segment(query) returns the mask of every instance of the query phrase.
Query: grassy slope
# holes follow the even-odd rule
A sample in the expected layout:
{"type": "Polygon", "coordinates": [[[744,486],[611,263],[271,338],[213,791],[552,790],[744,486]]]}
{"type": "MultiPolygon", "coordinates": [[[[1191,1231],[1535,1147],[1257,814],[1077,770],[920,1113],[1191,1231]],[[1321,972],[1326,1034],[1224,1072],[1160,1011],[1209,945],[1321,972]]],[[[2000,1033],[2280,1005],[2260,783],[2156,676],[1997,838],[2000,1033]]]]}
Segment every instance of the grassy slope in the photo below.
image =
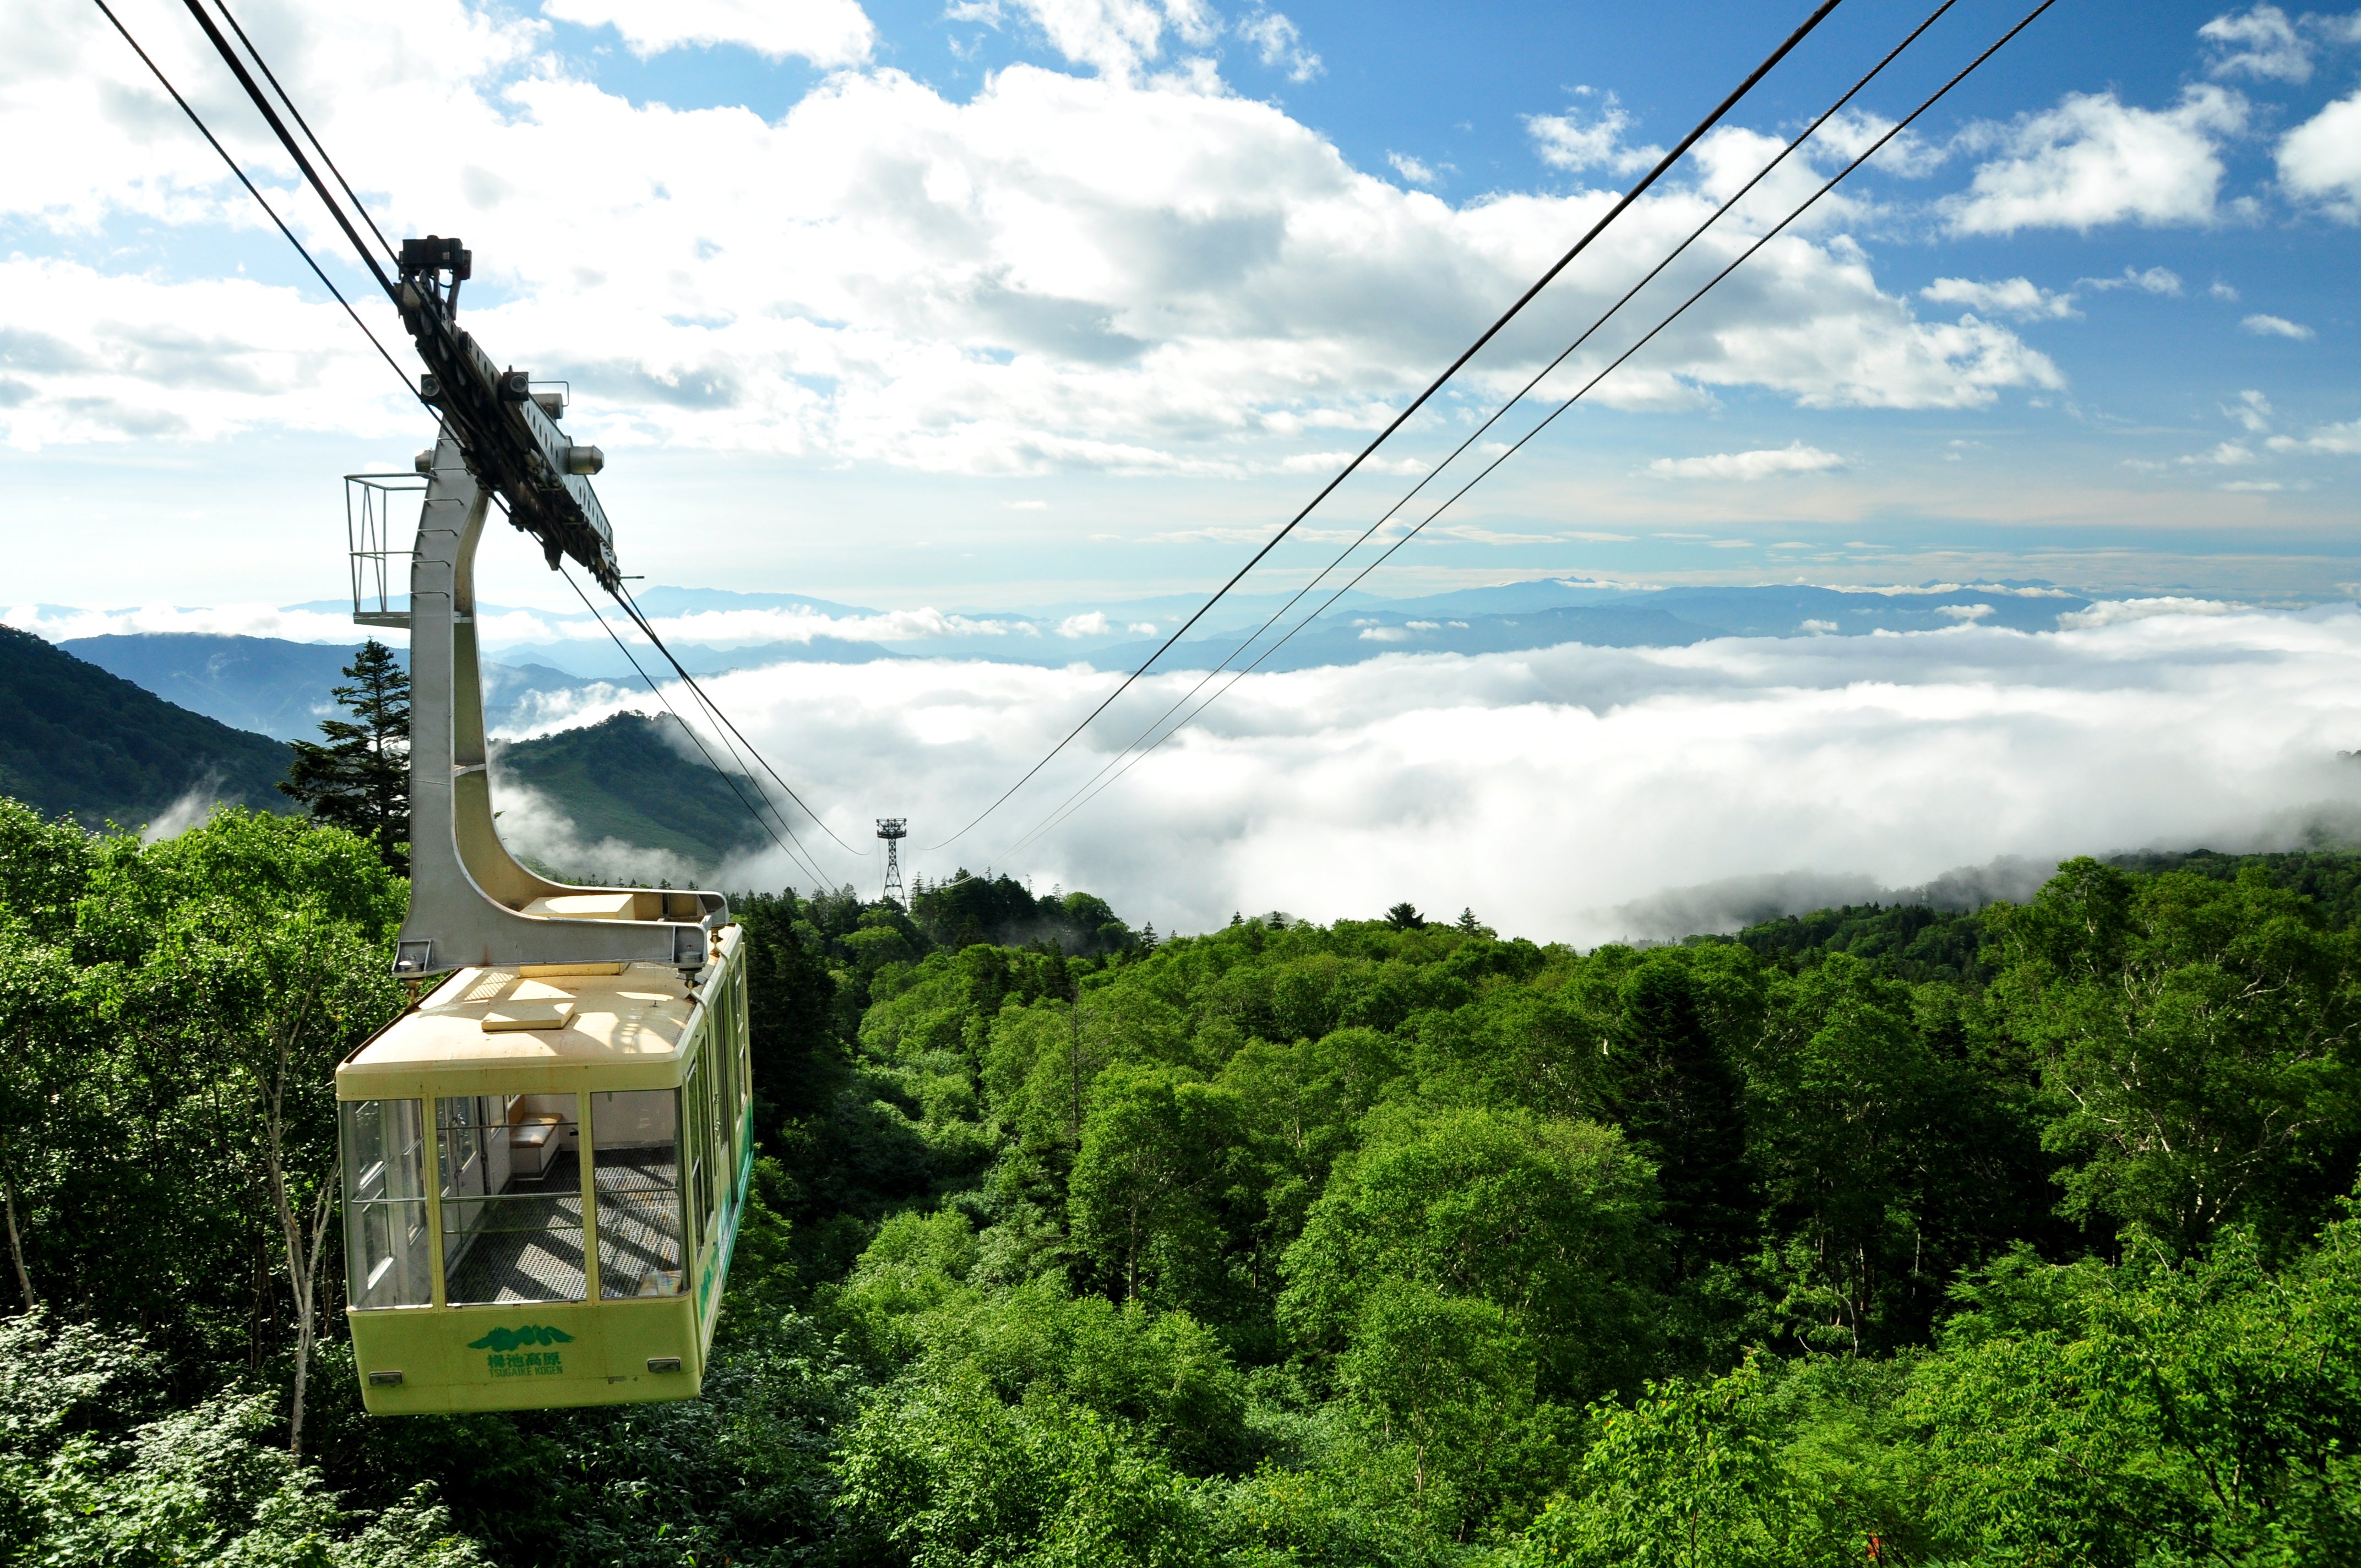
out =
{"type": "MultiPolygon", "coordinates": [[[[596,725],[511,743],[500,750],[492,763],[495,797],[503,780],[530,784],[566,812],[586,842],[610,837],[641,847],[667,850],[707,867],[765,837],[727,780],[710,767],[684,756],[667,739],[664,730],[678,733],[677,721],[621,713],[596,725]]],[[[741,777],[737,784],[748,802],[761,803],[760,793],[741,777]]]]}
{"type": "Polygon", "coordinates": [[[215,799],[283,812],[294,807],[274,786],[286,774],[291,754],[284,744],[185,710],[24,631],[0,626],[0,791],[49,816],[64,814],[91,828],[110,820],[129,828],[145,824],[201,785],[215,799]]]}

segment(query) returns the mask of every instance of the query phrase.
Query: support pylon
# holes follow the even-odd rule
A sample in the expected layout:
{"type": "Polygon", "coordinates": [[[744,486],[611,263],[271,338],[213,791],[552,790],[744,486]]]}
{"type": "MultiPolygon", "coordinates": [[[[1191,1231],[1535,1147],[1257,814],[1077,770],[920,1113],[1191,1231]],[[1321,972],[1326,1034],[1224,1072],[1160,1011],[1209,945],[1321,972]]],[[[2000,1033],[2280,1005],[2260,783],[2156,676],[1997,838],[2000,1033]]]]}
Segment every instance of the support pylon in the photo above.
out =
{"type": "Polygon", "coordinates": [[[898,842],[907,836],[906,818],[882,818],[877,820],[877,837],[885,842],[886,852],[883,893],[883,898],[906,907],[906,899],[898,863],[898,842]]]}

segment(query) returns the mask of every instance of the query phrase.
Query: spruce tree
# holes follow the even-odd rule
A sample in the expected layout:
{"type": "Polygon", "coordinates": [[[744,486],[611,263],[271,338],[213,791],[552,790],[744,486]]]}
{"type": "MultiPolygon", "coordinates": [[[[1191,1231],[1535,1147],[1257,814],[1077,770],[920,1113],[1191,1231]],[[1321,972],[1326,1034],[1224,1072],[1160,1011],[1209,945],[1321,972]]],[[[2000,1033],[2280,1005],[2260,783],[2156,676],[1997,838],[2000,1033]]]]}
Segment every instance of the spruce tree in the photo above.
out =
{"type": "Polygon", "coordinates": [[[1670,1235],[1675,1276],[1689,1278],[1714,1263],[1733,1261],[1741,1248],[1753,1207],[1741,1076],[1710,1036],[1696,981],[1686,964],[1670,955],[1642,961],[1620,987],[1619,1118],[1631,1140],[1658,1165],[1663,1220],[1670,1235]]]}
{"type": "Polygon", "coordinates": [[[410,826],[408,757],[411,730],[409,679],[390,649],[371,638],[344,672],[349,683],[334,688],[332,695],[352,718],[331,718],[321,722],[324,742],[294,741],[294,762],[280,790],[304,805],[314,818],[344,827],[373,840],[390,869],[407,874],[410,826]]]}

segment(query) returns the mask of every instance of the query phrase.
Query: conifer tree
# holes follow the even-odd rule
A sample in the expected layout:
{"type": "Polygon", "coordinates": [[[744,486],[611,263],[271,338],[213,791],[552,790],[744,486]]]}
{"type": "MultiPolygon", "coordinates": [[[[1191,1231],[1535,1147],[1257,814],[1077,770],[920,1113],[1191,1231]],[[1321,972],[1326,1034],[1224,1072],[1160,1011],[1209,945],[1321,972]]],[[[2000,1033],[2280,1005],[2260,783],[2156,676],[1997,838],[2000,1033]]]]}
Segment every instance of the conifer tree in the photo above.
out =
{"type": "Polygon", "coordinates": [[[294,741],[294,762],[280,790],[304,805],[314,818],[344,827],[373,840],[389,868],[406,874],[410,829],[408,757],[411,732],[410,684],[392,650],[371,638],[344,672],[349,683],[334,688],[332,696],[353,718],[323,719],[320,727],[325,742],[294,741]]]}

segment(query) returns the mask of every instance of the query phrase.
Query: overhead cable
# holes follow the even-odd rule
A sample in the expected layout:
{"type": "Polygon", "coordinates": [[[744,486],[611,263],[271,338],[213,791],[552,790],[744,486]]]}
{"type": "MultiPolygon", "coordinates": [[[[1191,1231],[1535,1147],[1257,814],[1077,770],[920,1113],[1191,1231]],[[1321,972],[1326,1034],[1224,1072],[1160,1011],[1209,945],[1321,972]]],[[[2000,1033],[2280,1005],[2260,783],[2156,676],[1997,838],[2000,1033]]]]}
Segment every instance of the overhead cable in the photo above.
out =
{"type": "Polygon", "coordinates": [[[313,132],[296,104],[277,79],[265,60],[230,10],[225,0],[212,0],[296,122],[321,158],[390,260],[399,261],[398,253],[335,163],[317,134],[313,132]]]}
{"type": "Polygon", "coordinates": [[[201,0],[185,0],[185,5],[239,81],[247,93],[355,247],[357,255],[390,299],[397,298],[393,284],[279,115],[247,68],[244,61],[227,41],[201,0]]]}
{"type": "Polygon", "coordinates": [[[814,824],[848,852],[860,857],[873,853],[873,850],[856,850],[847,844],[819,817],[768,763],[704,690],[665,644],[627,591],[615,596],[635,625],[666,660],[707,709],[745,747],[765,772],[814,824]]]}
{"type": "Polygon", "coordinates": [[[832,885],[803,850],[789,827],[785,839],[739,786],[736,776],[720,765],[694,727],[686,723],[606,619],[598,610],[563,564],[556,568],[602,630],[606,631],[648,688],[689,737],[709,766],[719,774],[754,821],[797,868],[813,877],[816,888],[832,885]]]}
{"type": "Polygon", "coordinates": [[[1213,680],[1250,650],[1271,629],[1510,412],[1722,218],[1736,211],[1740,203],[1958,2],[1943,0],[1929,15],[1740,188],[1718,206],[1653,268],[1587,326],[1577,337],[1499,407],[1326,565],[1120,751],[1111,754],[1096,772],[1004,853],[1029,843],[1156,732],[1213,680]]]}
{"type": "MultiPolygon", "coordinates": [[[[263,116],[282,146],[295,161],[300,170],[335,218],[361,260],[391,299],[396,297],[394,287],[384,272],[344,209],[337,202],[302,148],[255,80],[253,75],[215,24],[202,0],[185,0],[186,6],[203,28],[217,52],[236,76],[249,98],[263,116]]],[[[202,119],[174,88],[137,43],[121,21],[106,5],[104,0],[93,0],[122,34],[149,68],[208,141],[223,158],[233,172],[261,206],[327,288],[372,343],[402,381],[406,391],[414,397],[418,395],[418,389],[412,382],[409,374],[395,361],[346,299],[306,249],[264,199],[259,192],[205,126],[202,119]]],[[[853,855],[864,855],[872,851],[852,849],[840,839],[776,773],[776,772],[713,701],[709,696],[672,653],[638,609],[626,597],[619,593],[615,596],[619,605],[655,648],[664,655],[707,711],[741,743],[772,779],[807,817],[834,840],[853,855]]],[[[335,176],[336,182],[349,200],[353,208],[390,258],[397,258],[395,251],[349,183],[335,162],[324,145],[302,115],[300,110],[269,66],[267,60],[222,0],[214,0],[220,9],[222,16],[228,21],[231,28],[236,32],[239,40],[252,59],[254,64],[269,82],[272,88],[318,154],[320,162],[325,165],[335,176]]],[[[644,670],[639,670],[642,677],[656,694],[660,700],[664,700],[661,692],[648,677],[644,670]]],[[[593,615],[611,637],[615,637],[612,628],[592,609],[593,615]]],[[[826,883],[826,878],[812,865],[804,863],[804,869],[810,872],[819,882],[826,883]]],[[[756,818],[776,841],[778,837],[756,812],[756,818]]],[[[639,669],[638,661],[630,654],[628,648],[624,648],[626,657],[631,660],[635,669],[639,669]]],[[[716,763],[716,769],[728,778],[732,776],[716,763]]],[[[697,732],[683,720],[684,728],[688,728],[693,740],[697,732]]],[[[735,747],[730,747],[725,739],[725,747],[730,750],[735,758],[735,747]]],[[[788,837],[791,841],[795,839],[792,828],[788,828],[788,837]]],[[[578,585],[574,585],[578,597],[583,597],[578,585]]],[[[706,754],[709,763],[714,760],[708,751],[706,754]]],[[[616,639],[619,647],[622,647],[620,637],[616,639]]],[[[753,809],[751,803],[747,803],[750,813],[753,809]]],[[[586,608],[591,608],[585,597],[586,608]]],[[[698,745],[703,750],[703,742],[699,739],[698,745]]],[[[680,716],[675,712],[674,716],[677,721],[680,716]]],[[[741,799],[744,804],[744,797],[741,791],[741,799]]],[[[668,699],[664,705],[670,710],[668,699]]],[[[783,818],[780,826],[786,827],[783,818]]],[[[572,585],[572,580],[569,575],[567,581],[572,585]]],[[[750,773],[748,782],[752,782],[750,773]]],[[[783,841],[781,848],[786,847],[783,841]]]]}
{"type": "Polygon", "coordinates": [[[1180,720],[1081,798],[1063,806],[1019,840],[1020,847],[1065,820],[1121,778],[1253,672],[1466,494],[1668,326],[1919,117],[2058,2],[2044,0],[1904,118],[1875,138],[1865,149],[1667,315],[1467,481],[1255,659],[1180,720]]]}
{"type": "Polygon", "coordinates": [[[191,105],[104,0],[93,1],[120,33],[161,85],[318,279],[401,379],[406,394],[414,398],[418,391],[410,375],[390,355],[336,286],[191,105]]]}
{"type": "Polygon", "coordinates": [[[1323,487],[1221,587],[1200,607],[1099,705],[979,815],[941,842],[928,847],[928,852],[947,847],[988,817],[1078,737],[1325,499],[1527,306],[1833,11],[1842,0],[1826,0],[1668,152],[1526,291],[1323,487]]]}

